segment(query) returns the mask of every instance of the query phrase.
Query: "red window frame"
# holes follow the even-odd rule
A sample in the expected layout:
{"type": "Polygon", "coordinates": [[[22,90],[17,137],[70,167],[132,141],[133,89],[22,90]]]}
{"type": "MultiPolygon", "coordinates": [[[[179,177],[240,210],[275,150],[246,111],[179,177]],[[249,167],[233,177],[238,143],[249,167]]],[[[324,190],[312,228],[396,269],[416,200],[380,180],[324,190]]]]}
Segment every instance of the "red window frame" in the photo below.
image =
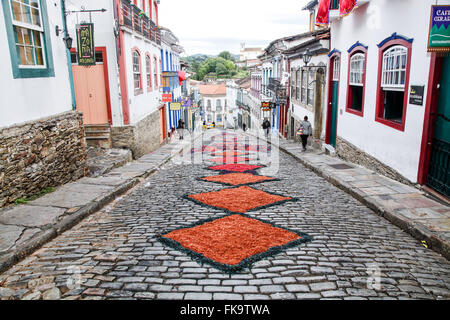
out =
{"type": "Polygon", "coordinates": [[[148,92],[152,91],[152,82],[153,84],[152,77],[153,77],[151,63],[152,65],[152,61],[151,56],[149,53],[146,53],[146,59],[145,64],[146,62],[146,74],[147,86],[147,90],[148,92]],[[149,64],[149,69],[150,79],[148,78],[147,67],[147,60],[149,64]]]}
{"type": "Polygon", "coordinates": [[[142,94],[143,92],[142,71],[142,56],[140,51],[137,47],[133,47],[135,48],[132,48],[131,53],[132,61],[131,59],[132,65],[131,63],[132,67],[133,80],[134,94],[137,95],[142,94]],[[135,51],[139,56],[139,66],[140,84],[140,88],[136,88],[135,86],[134,79],[134,69],[133,71],[134,65],[134,55],[135,51]]]}
{"type": "Polygon", "coordinates": [[[346,112],[357,115],[363,117],[364,115],[364,107],[365,97],[366,81],[367,59],[367,53],[368,51],[366,47],[360,44],[355,46],[349,51],[348,60],[348,70],[347,87],[346,112]],[[350,84],[350,70],[351,64],[350,62],[353,55],[358,53],[362,53],[364,56],[364,66],[362,78],[362,82],[363,86],[361,111],[356,110],[351,108],[353,97],[353,92],[352,88],[350,84]]]}
{"type": "Polygon", "coordinates": [[[385,42],[379,49],[378,66],[378,78],[377,83],[376,102],[376,106],[375,121],[400,131],[404,131],[405,127],[406,115],[408,102],[409,90],[410,71],[411,63],[412,47],[412,43],[403,39],[394,39],[385,42]],[[402,122],[400,123],[383,118],[384,108],[384,93],[381,86],[382,69],[383,59],[383,53],[390,48],[397,45],[404,46],[407,50],[407,56],[405,77],[404,92],[404,96],[402,116],[402,122]]]}

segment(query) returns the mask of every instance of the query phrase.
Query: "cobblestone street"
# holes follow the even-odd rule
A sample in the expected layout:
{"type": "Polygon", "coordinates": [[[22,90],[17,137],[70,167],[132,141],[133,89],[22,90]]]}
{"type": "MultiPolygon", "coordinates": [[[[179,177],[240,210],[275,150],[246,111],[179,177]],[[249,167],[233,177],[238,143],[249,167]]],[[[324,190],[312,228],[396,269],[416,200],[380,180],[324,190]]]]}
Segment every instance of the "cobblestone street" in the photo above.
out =
{"type": "MultiPolygon", "coordinates": [[[[253,184],[252,188],[299,199],[294,202],[287,202],[246,213],[248,215],[288,229],[308,234],[313,240],[284,250],[280,253],[261,259],[250,268],[230,275],[208,264],[201,264],[185,254],[159,242],[154,236],[169,230],[189,226],[201,220],[225,215],[223,210],[202,206],[183,198],[184,195],[223,190],[226,186],[197,179],[219,174],[205,168],[216,164],[207,160],[203,163],[183,164],[176,158],[112,204],[87,218],[4,273],[0,275],[0,299],[157,299],[246,300],[257,299],[450,299],[450,263],[441,255],[424,247],[419,241],[376,214],[355,199],[306,168],[289,155],[272,146],[269,158],[261,157],[262,164],[273,165],[259,170],[260,174],[277,178],[277,180],[253,184]]],[[[203,137],[205,145],[213,143],[211,135],[203,137]]],[[[254,159],[256,152],[251,150],[250,157],[254,159]]],[[[182,157],[189,157],[190,151],[182,157]]]]}

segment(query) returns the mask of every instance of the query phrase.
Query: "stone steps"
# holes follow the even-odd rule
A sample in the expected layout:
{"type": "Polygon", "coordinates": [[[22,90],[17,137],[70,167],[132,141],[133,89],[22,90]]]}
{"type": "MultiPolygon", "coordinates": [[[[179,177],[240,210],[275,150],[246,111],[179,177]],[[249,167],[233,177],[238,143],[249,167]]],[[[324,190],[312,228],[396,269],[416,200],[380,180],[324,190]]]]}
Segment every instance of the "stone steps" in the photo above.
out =
{"type": "Polygon", "coordinates": [[[106,148],[112,148],[111,129],[110,124],[94,124],[90,125],[84,125],[85,130],[86,142],[88,146],[94,146],[106,148]]]}

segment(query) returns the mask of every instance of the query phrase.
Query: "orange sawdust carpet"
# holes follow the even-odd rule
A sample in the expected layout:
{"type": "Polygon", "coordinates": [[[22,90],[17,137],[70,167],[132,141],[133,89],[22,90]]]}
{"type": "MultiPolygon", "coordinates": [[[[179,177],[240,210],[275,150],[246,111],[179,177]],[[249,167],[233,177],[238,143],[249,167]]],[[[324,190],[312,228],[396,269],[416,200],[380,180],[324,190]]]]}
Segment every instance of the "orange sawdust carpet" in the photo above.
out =
{"type": "Polygon", "coordinates": [[[194,226],[180,229],[158,236],[160,241],[196,257],[203,261],[211,264],[216,267],[225,271],[237,271],[266,256],[275,254],[288,247],[293,246],[311,239],[307,234],[291,231],[244,215],[236,214],[232,214],[218,219],[201,222],[194,226]]]}
{"type": "Polygon", "coordinates": [[[217,171],[221,171],[240,172],[253,171],[255,170],[263,167],[262,165],[258,165],[240,164],[225,164],[223,165],[214,166],[207,168],[210,170],[217,171]]]}
{"type": "Polygon", "coordinates": [[[249,211],[259,209],[292,200],[296,200],[295,198],[282,196],[269,193],[246,186],[242,186],[240,187],[225,189],[218,191],[184,196],[185,198],[193,201],[199,204],[221,209],[225,210],[232,213],[245,213],[249,211]]]}
{"type": "Polygon", "coordinates": [[[210,159],[210,161],[220,163],[235,163],[249,161],[254,159],[247,158],[241,157],[220,157],[218,158],[210,159]]]}
{"type": "Polygon", "coordinates": [[[200,178],[200,180],[228,185],[236,186],[241,185],[245,185],[257,183],[267,181],[272,181],[277,179],[271,177],[261,176],[248,173],[229,173],[227,174],[219,175],[215,176],[211,176],[200,178]]]}
{"type": "Polygon", "coordinates": [[[215,152],[211,153],[212,156],[225,157],[232,157],[244,155],[248,155],[248,153],[244,152],[233,151],[229,150],[231,151],[227,151],[219,153],[215,152]]]}

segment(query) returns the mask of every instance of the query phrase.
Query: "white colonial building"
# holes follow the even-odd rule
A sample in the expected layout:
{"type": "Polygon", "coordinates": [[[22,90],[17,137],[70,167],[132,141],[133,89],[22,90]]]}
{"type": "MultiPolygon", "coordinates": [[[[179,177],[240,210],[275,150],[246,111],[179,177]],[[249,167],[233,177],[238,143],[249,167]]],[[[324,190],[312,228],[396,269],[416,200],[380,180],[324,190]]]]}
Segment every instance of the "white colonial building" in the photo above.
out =
{"type": "Polygon", "coordinates": [[[426,185],[449,197],[449,172],[450,128],[449,123],[450,61],[448,55],[435,52],[441,49],[450,49],[450,42],[441,48],[428,50],[430,27],[435,24],[431,19],[433,5],[441,6],[450,4],[449,0],[425,1],[420,0],[402,1],[379,0],[375,1],[360,1],[350,14],[339,19],[339,1],[329,11],[331,37],[330,52],[328,56],[328,82],[326,142],[335,147],[340,156],[371,167],[397,179],[426,185]]]}
{"type": "Polygon", "coordinates": [[[202,107],[204,114],[204,120],[209,124],[215,123],[216,127],[225,127],[228,118],[227,109],[227,91],[225,81],[220,83],[209,84],[203,84],[199,85],[199,93],[202,98],[202,107]]]}

